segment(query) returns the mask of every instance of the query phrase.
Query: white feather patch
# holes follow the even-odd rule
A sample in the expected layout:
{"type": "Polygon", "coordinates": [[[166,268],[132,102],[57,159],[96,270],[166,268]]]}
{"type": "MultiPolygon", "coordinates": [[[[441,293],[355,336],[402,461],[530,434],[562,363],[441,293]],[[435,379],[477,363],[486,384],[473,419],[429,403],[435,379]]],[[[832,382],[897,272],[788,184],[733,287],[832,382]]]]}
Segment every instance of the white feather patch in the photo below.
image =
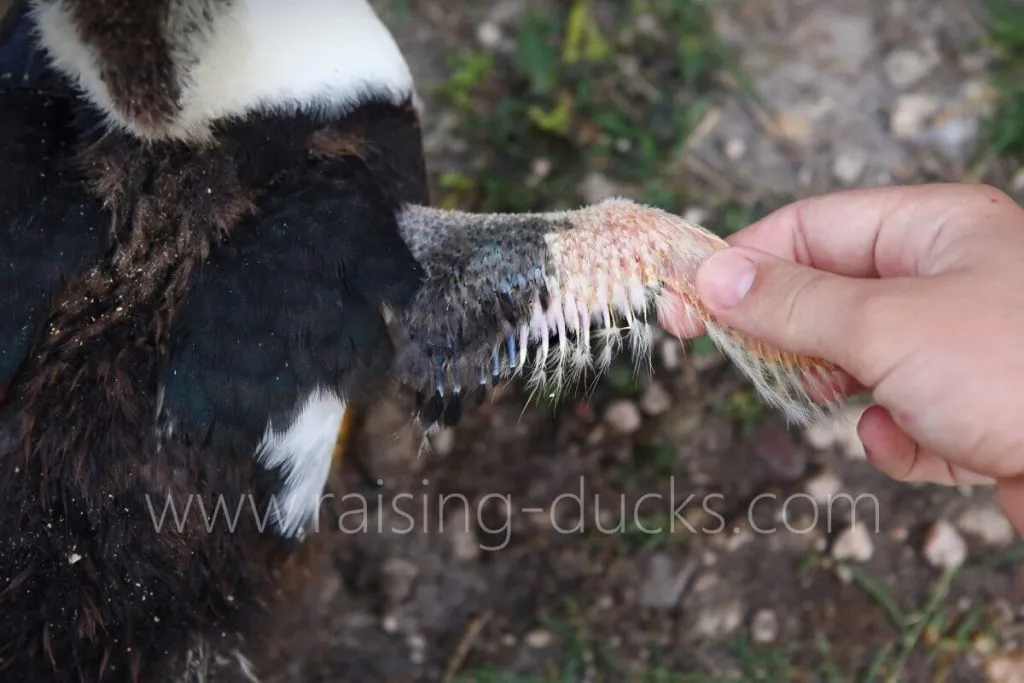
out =
{"type": "Polygon", "coordinates": [[[293,421],[282,431],[277,431],[269,420],[266,432],[255,453],[256,461],[268,469],[278,470],[284,483],[272,510],[276,527],[284,536],[298,536],[318,512],[322,494],[329,476],[335,448],[345,411],[345,403],[332,391],[317,388],[307,396],[293,421]]]}
{"type": "MultiPolygon", "coordinates": [[[[181,112],[162,136],[184,139],[200,139],[207,136],[211,122],[258,112],[289,114],[302,111],[328,116],[342,116],[366,99],[367,93],[398,104],[415,95],[413,77],[397,43],[366,0],[236,0],[215,16],[206,29],[190,34],[185,45],[178,45],[180,37],[170,36],[182,86],[181,112]]],[[[76,80],[89,99],[104,112],[112,123],[144,137],[148,134],[136,127],[117,110],[99,71],[94,51],[80,41],[76,28],[62,1],[41,4],[36,13],[41,40],[57,67],[76,80]]]]}

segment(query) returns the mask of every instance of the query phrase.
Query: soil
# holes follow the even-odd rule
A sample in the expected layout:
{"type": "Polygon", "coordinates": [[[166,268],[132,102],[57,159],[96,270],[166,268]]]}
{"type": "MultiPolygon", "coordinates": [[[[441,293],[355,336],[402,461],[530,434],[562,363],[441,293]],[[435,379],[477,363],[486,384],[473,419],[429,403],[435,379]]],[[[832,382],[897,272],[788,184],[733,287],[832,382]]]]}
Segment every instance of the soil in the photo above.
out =
{"type": "MultiPolygon", "coordinates": [[[[611,378],[552,407],[512,385],[466,418],[460,427],[431,437],[426,448],[407,422],[407,406],[388,403],[372,411],[358,453],[360,467],[347,467],[334,483],[337,507],[323,514],[321,533],[338,537],[333,563],[323,568],[300,619],[282,622],[282,648],[292,652],[286,669],[262,669],[261,681],[809,681],[1024,681],[1021,546],[1001,521],[989,491],[895,484],[869,467],[851,432],[857,414],[801,433],[752,405],[748,387],[716,355],[686,354],[677,342],[660,336],[650,372],[619,362],[611,378]],[[888,653],[882,674],[869,671],[878,650],[888,653]],[[339,511],[357,509],[368,499],[367,517],[344,515],[339,511]]],[[[848,186],[963,178],[977,157],[982,121],[992,107],[976,6],[964,1],[753,0],[714,8],[715,30],[751,78],[765,110],[725,87],[714,101],[714,117],[690,140],[687,164],[702,183],[749,203],[768,195],[806,195],[848,186]]],[[[514,33],[518,16],[539,4],[516,0],[476,4],[439,1],[382,5],[412,63],[424,96],[429,162],[435,173],[465,167],[466,152],[448,112],[429,87],[447,77],[446,56],[463,45],[475,46],[484,31],[514,33]]]]}
{"type": "MultiPolygon", "coordinates": [[[[619,361],[609,378],[553,406],[512,385],[467,416],[460,427],[423,439],[408,423],[408,406],[392,401],[373,408],[353,457],[335,477],[318,535],[335,549],[311,573],[306,600],[280,616],[276,649],[223,657],[226,680],[310,683],[410,681],[873,681],[1024,682],[1023,548],[1000,521],[990,491],[896,484],[870,468],[851,433],[856,415],[803,432],[787,427],[777,415],[758,409],[744,381],[717,356],[691,353],[661,334],[648,372],[619,361]],[[947,584],[944,566],[963,549],[967,560],[947,584]],[[887,649],[884,678],[869,671],[876,652],[887,649]]],[[[800,196],[848,186],[963,178],[976,169],[981,123],[992,106],[976,5],[966,0],[751,0],[713,5],[715,31],[755,85],[759,107],[725,82],[687,148],[685,163],[693,181],[744,204],[779,195],[800,196]]],[[[410,60],[424,98],[428,161],[435,175],[466,168],[473,151],[460,141],[453,113],[430,89],[449,76],[447,55],[496,31],[508,38],[525,11],[549,6],[532,0],[383,2],[378,2],[410,60]]],[[[1008,186],[1013,171],[998,167],[991,178],[1008,186]]]]}

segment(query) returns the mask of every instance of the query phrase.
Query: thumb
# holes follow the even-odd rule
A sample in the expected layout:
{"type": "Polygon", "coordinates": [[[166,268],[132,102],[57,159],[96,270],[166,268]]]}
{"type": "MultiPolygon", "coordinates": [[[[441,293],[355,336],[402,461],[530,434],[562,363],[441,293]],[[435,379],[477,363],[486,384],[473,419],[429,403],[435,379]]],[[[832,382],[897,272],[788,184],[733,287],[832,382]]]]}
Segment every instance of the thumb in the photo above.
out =
{"type": "Polygon", "coordinates": [[[851,278],[821,271],[750,248],[736,246],[715,253],[700,266],[696,280],[698,296],[719,322],[785,351],[821,357],[836,363],[848,371],[855,371],[853,354],[859,345],[855,339],[863,338],[864,306],[869,297],[870,281],[851,278]]]}

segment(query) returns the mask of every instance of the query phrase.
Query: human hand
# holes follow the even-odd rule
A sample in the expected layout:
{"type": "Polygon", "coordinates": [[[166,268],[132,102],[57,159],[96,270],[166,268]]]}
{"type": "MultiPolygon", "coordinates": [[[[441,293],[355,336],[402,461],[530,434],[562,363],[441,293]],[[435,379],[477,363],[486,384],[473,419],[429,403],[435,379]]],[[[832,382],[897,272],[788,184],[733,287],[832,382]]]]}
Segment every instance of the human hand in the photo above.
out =
{"type": "MultiPolygon", "coordinates": [[[[710,257],[697,272],[698,294],[718,321],[788,351],[826,358],[850,374],[855,384],[871,391],[877,404],[864,412],[857,429],[872,464],[896,479],[947,484],[996,484],[1003,508],[1020,533],[1024,528],[1024,210],[1007,195],[991,187],[948,184],[849,191],[795,202],[731,237],[732,247],[710,257]]],[[[673,330],[688,337],[696,330],[673,330]]]]}

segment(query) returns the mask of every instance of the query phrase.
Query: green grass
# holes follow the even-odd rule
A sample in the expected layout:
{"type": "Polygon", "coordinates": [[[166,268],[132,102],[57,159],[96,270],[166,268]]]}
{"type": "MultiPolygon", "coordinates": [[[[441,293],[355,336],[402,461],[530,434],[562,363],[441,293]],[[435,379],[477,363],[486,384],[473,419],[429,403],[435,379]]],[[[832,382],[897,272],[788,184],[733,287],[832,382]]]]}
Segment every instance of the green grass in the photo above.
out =
{"type": "MultiPolygon", "coordinates": [[[[740,676],[729,680],[739,683],[898,683],[905,679],[907,667],[928,665],[937,683],[944,680],[954,662],[971,650],[979,636],[998,645],[998,638],[985,605],[976,605],[965,611],[952,606],[949,599],[958,578],[968,572],[989,570],[994,567],[1020,563],[1024,558],[1024,545],[1002,555],[986,558],[940,574],[920,604],[905,606],[884,586],[859,567],[849,566],[852,583],[874,604],[893,628],[894,638],[871,657],[852,668],[842,666],[839,654],[822,634],[807,642],[793,642],[767,646],[755,645],[742,635],[722,644],[740,676]]],[[[586,619],[578,607],[567,601],[566,614],[558,618],[545,620],[542,625],[554,633],[561,649],[558,665],[544,675],[531,677],[506,673],[492,668],[471,669],[453,679],[453,683],[560,683],[581,680],[585,674],[598,674],[597,681],[626,681],[630,683],[718,683],[719,679],[702,670],[673,670],[655,665],[639,669],[624,664],[589,633],[586,619]]],[[[819,556],[810,570],[824,571],[819,556]]]]}
{"type": "Polygon", "coordinates": [[[993,78],[1000,95],[1000,103],[997,113],[990,122],[988,132],[992,154],[996,156],[1011,156],[1018,162],[1024,161],[1024,6],[1009,0],[992,0],[989,18],[990,44],[997,57],[993,78]]]}
{"type": "Polygon", "coordinates": [[[452,59],[449,79],[436,93],[462,115],[459,133],[479,155],[470,171],[446,174],[439,179],[442,204],[488,211],[525,211],[580,205],[579,184],[589,172],[600,172],[629,187],[643,199],[670,209],[681,209],[687,200],[684,178],[678,167],[678,155],[692,130],[709,107],[714,75],[728,63],[712,32],[706,8],[697,0],[629,0],[613,5],[617,16],[598,19],[588,0],[574,0],[540,13],[529,14],[518,31],[516,49],[512,57],[498,56],[476,49],[465,49],[452,59]],[[649,13],[659,18],[654,33],[641,33],[634,18],[649,13]],[[658,74],[658,84],[649,83],[637,74],[658,74]]]}

